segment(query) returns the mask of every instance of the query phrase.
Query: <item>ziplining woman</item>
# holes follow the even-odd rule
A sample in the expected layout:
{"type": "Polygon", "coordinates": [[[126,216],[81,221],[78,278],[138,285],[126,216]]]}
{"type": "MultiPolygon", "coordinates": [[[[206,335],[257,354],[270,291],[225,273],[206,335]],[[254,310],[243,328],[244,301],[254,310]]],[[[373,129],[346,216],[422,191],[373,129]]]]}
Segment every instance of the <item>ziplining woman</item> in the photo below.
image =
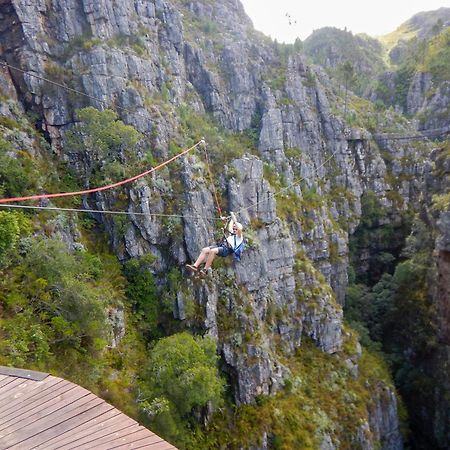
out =
{"type": "Polygon", "coordinates": [[[221,243],[203,248],[194,264],[187,264],[186,266],[191,272],[199,272],[203,274],[210,274],[212,271],[211,266],[215,256],[226,257],[232,254],[235,260],[240,260],[241,255],[244,248],[243,226],[237,220],[233,212],[231,212],[230,217],[225,219],[227,222],[224,228],[224,237],[221,243]],[[203,269],[199,269],[201,264],[205,264],[203,269]]]}

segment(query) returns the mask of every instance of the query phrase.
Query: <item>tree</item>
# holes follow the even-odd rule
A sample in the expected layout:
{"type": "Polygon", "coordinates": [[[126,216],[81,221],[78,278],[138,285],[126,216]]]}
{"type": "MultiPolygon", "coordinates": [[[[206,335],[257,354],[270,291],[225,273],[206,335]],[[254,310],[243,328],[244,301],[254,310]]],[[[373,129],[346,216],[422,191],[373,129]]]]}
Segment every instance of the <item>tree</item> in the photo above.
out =
{"type": "Polygon", "coordinates": [[[0,211],[0,268],[8,263],[8,258],[15,249],[21,235],[31,232],[31,223],[23,214],[14,212],[0,211]]]}
{"type": "Polygon", "coordinates": [[[223,382],[218,375],[216,364],[217,359],[215,342],[209,337],[194,337],[187,332],[183,332],[160,340],[155,346],[151,354],[149,373],[153,392],[159,397],[164,397],[174,404],[178,412],[182,416],[188,414],[196,407],[204,407],[209,402],[215,405],[220,404],[223,387],[223,382]]]}
{"type": "Polygon", "coordinates": [[[119,120],[117,114],[111,110],[100,111],[92,107],[88,107],[78,110],[77,115],[80,121],[67,134],[65,151],[70,156],[77,155],[76,160],[82,159],[87,176],[89,177],[91,173],[100,172],[103,178],[117,171],[123,171],[123,164],[131,164],[136,161],[137,145],[143,136],[131,126],[125,124],[119,120]]]}
{"type": "Polygon", "coordinates": [[[142,331],[147,339],[159,338],[161,334],[158,329],[158,310],[159,300],[155,280],[149,268],[150,264],[154,261],[154,256],[149,254],[139,258],[134,258],[128,261],[124,266],[124,273],[128,281],[126,292],[127,298],[132,305],[134,316],[137,320],[139,329],[142,331]]]}
{"type": "Polygon", "coordinates": [[[38,177],[37,170],[35,162],[27,152],[23,151],[16,152],[12,144],[8,141],[0,137],[0,193],[2,197],[11,197],[23,195],[36,189],[38,177]]]}
{"type": "Polygon", "coordinates": [[[216,343],[209,337],[194,337],[186,332],[160,339],[151,352],[147,381],[141,386],[147,399],[140,402],[141,409],[150,420],[150,426],[159,434],[176,443],[179,448],[191,448],[188,442],[192,432],[187,427],[195,427],[193,412],[198,419],[201,415],[202,411],[208,404],[214,407],[222,405],[222,394],[224,387],[224,382],[219,376],[217,366],[216,343]]]}
{"type": "Polygon", "coordinates": [[[354,67],[350,61],[346,61],[345,63],[341,64],[338,68],[338,73],[341,79],[344,83],[345,89],[344,114],[345,117],[347,113],[347,105],[348,91],[350,87],[351,87],[355,80],[355,72],[354,67]]]}

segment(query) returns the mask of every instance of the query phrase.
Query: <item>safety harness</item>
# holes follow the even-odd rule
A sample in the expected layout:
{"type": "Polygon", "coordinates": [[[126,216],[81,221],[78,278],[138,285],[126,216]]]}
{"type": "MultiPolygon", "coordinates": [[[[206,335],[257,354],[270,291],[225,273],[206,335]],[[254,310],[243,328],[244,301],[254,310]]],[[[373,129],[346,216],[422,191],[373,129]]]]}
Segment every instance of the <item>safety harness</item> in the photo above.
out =
{"type": "Polygon", "coordinates": [[[234,259],[240,261],[241,255],[245,247],[243,238],[241,242],[237,247],[236,244],[236,235],[233,231],[233,225],[236,221],[235,217],[232,213],[232,215],[226,218],[226,221],[222,231],[223,235],[221,242],[221,245],[226,246],[233,254],[234,259]],[[231,246],[228,240],[228,236],[234,236],[234,247],[231,246]]]}

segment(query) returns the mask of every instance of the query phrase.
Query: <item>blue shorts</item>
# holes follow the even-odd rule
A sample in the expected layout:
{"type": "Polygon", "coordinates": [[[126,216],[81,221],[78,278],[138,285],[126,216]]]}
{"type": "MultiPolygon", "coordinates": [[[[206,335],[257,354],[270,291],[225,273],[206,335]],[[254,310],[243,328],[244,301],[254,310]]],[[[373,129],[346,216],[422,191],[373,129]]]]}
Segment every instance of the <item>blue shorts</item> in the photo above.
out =
{"type": "Polygon", "coordinates": [[[218,248],[218,256],[222,257],[226,257],[230,255],[232,252],[232,250],[228,247],[224,245],[214,245],[216,246],[211,246],[208,248],[213,249],[218,248]]]}

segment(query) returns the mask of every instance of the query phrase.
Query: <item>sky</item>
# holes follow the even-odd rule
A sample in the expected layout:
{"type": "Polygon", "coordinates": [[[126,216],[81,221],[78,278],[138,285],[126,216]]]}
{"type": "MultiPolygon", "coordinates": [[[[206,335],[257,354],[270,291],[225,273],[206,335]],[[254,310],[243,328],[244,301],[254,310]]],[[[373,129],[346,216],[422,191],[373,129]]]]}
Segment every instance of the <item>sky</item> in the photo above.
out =
{"type": "Polygon", "coordinates": [[[302,41],[311,34],[314,29],[330,26],[351,31],[355,34],[363,32],[373,37],[379,36],[392,32],[400,25],[418,12],[434,10],[443,7],[450,7],[450,0],[321,0],[241,0],[246,12],[252,20],[256,29],[280,42],[293,43],[298,36],[302,41]]]}

